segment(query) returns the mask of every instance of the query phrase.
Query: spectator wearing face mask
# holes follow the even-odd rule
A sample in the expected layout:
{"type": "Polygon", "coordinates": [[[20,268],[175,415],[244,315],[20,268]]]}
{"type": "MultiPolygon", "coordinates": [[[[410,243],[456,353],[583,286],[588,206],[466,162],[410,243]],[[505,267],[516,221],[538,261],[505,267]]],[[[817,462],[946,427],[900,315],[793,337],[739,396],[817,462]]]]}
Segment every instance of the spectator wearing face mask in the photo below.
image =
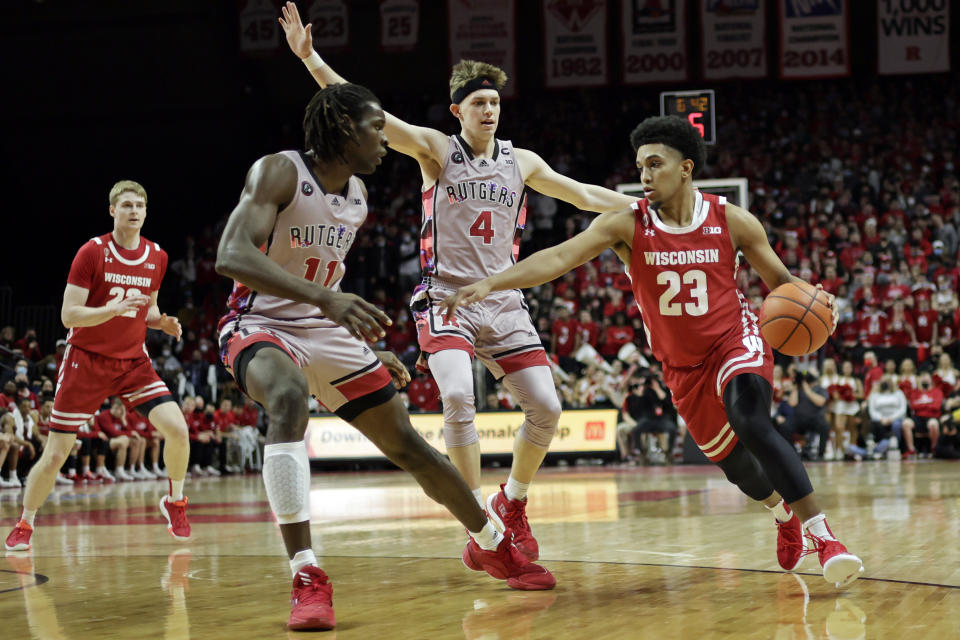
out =
{"type": "Polygon", "coordinates": [[[874,439],[878,443],[873,453],[876,458],[882,455],[890,445],[890,436],[901,438],[903,420],[907,417],[908,403],[906,396],[893,382],[889,376],[884,376],[877,385],[873,387],[868,398],[868,412],[871,422],[871,427],[874,439]]]}

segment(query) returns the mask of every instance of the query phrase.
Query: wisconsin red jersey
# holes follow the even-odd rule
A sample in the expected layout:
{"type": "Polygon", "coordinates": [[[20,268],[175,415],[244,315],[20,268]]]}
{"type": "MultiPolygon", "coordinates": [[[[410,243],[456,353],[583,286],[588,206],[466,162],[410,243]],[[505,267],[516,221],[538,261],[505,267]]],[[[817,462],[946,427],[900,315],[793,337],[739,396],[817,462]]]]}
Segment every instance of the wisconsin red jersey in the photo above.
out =
{"type": "MultiPolygon", "coordinates": [[[[80,248],[73,261],[67,283],[89,290],[86,306],[99,307],[139,293],[149,296],[159,289],[168,263],[167,254],[157,244],[141,237],[137,249],[125,249],[113,241],[112,232],[92,239],[80,248]]],[[[147,355],[144,343],[147,328],[146,321],[149,305],[144,305],[134,312],[115,317],[99,325],[71,329],[67,339],[69,343],[83,350],[118,359],[134,359],[147,355]]]]}
{"type": "Polygon", "coordinates": [[[650,207],[645,198],[632,205],[636,213],[630,273],[635,298],[640,309],[650,346],[658,360],[673,367],[692,367],[704,361],[716,345],[734,335],[740,335],[751,351],[763,352],[757,320],[736,285],[737,257],[732,245],[725,212],[725,198],[696,191],[692,223],[683,228],[668,227],[650,207]]]}

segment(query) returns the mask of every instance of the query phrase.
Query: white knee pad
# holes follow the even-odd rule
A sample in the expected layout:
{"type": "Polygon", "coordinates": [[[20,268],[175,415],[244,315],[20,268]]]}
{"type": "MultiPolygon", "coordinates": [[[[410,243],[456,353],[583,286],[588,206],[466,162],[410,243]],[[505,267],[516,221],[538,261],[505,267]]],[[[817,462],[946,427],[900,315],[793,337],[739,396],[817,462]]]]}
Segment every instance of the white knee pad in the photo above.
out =
{"type": "Polygon", "coordinates": [[[288,524],[309,521],[310,517],[310,468],[305,441],[269,444],[264,447],[264,458],[262,472],[265,487],[270,505],[280,524],[288,524]]]}
{"type": "Polygon", "coordinates": [[[561,412],[561,407],[550,370],[546,365],[527,368],[508,374],[504,377],[504,383],[517,400],[525,414],[525,420],[519,431],[520,436],[538,447],[547,448],[555,435],[561,412]]]}
{"type": "Polygon", "coordinates": [[[475,414],[475,398],[473,388],[473,376],[470,356],[466,351],[451,349],[429,355],[429,367],[438,385],[443,403],[444,421],[443,434],[447,448],[468,446],[478,441],[478,436],[474,422],[475,414]]]}

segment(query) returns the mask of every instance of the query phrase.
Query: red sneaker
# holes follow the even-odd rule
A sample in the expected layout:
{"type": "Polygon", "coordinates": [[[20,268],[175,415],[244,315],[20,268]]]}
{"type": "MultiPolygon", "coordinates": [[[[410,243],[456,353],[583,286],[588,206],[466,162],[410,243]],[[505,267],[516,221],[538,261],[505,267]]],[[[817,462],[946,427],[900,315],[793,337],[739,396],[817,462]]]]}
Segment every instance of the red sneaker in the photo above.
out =
{"type": "Polygon", "coordinates": [[[463,563],[472,570],[484,571],[495,578],[507,581],[509,587],[520,590],[551,590],[556,584],[556,580],[548,570],[532,562],[518,550],[513,541],[513,532],[508,529],[504,534],[503,540],[495,551],[488,551],[481,548],[471,536],[462,554],[463,563]]]}
{"type": "Polygon", "coordinates": [[[533,536],[526,516],[525,509],[527,500],[509,500],[504,492],[505,485],[501,483],[499,492],[490,495],[487,500],[487,512],[489,516],[502,531],[512,530],[514,534],[514,543],[523,555],[533,562],[539,559],[539,549],[537,541],[533,536]]]}
{"type": "Polygon", "coordinates": [[[31,549],[30,539],[33,532],[33,527],[21,519],[15,526],[6,539],[5,546],[8,551],[25,551],[31,549]]]}
{"type": "Polygon", "coordinates": [[[189,538],[191,531],[190,525],[186,516],[186,508],[188,501],[187,497],[183,497],[181,500],[175,501],[169,500],[170,496],[164,496],[161,500],[159,506],[161,512],[168,523],[168,531],[174,539],[184,540],[189,538]]]}
{"type": "Polygon", "coordinates": [[[328,576],[319,567],[308,565],[300,570],[294,578],[291,599],[292,608],[287,627],[294,630],[326,630],[333,629],[336,623],[332,602],[332,586],[329,582],[328,576]]]}
{"type": "MultiPolygon", "coordinates": [[[[807,536],[814,546],[809,552],[817,551],[823,571],[824,579],[838,588],[844,587],[855,581],[864,570],[862,562],[860,558],[848,552],[845,546],[834,537],[830,539],[821,538],[809,532],[809,526],[807,536]]],[[[827,524],[827,531],[833,536],[832,532],[827,524]]]]}
{"type": "Polygon", "coordinates": [[[805,555],[806,547],[802,529],[802,524],[797,516],[792,512],[785,502],[784,507],[791,517],[785,524],[775,519],[777,530],[777,556],[780,566],[786,571],[792,571],[798,567],[805,555]]]}
{"type": "Polygon", "coordinates": [[[93,473],[88,470],[81,475],[80,474],[75,482],[85,482],[91,484],[96,484],[102,482],[103,480],[101,477],[93,473]]]}

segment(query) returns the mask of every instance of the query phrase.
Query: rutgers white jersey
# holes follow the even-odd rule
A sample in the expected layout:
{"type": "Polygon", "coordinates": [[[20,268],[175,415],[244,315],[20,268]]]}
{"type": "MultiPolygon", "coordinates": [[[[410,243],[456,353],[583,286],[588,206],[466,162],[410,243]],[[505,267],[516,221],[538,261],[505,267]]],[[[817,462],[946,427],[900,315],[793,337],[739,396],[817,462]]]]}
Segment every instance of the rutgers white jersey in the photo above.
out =
{"type": "MultiPolygon", "coordinates": [[[[298,188],[292,201],[278,213],[274,228],[267,242],[260,250],[289,273],[318,283],[337,291],[345,271],[344,260],[367,214],[367,207],[359,178],[351,177],[342,193],[325,193],[313,172],[311,159],[299,151],[285,151],[280,153],[294,162],[298,172],[298,188]]],[[[296,320],[300,326],[324,319],[320,309],[314,306],[256,292],[236,281],[228,303],[229,311],[220,321],[220,330],[247,312],[279,320],[296,320]]]]}
{"type": "Polygon", "coordinates": [[[421,268],[424,276],[436,277],[459,284],[471,283],[504,270],[516,262],[522,233],[526,223],[526,200],[523,181],[511,142],[496,139],[492,158],[474,158],[468,144],[458,134],[449,137],[449,146],[441,172],[436,182],[422,193],[423,215],[421,233],[421,268]]]}

